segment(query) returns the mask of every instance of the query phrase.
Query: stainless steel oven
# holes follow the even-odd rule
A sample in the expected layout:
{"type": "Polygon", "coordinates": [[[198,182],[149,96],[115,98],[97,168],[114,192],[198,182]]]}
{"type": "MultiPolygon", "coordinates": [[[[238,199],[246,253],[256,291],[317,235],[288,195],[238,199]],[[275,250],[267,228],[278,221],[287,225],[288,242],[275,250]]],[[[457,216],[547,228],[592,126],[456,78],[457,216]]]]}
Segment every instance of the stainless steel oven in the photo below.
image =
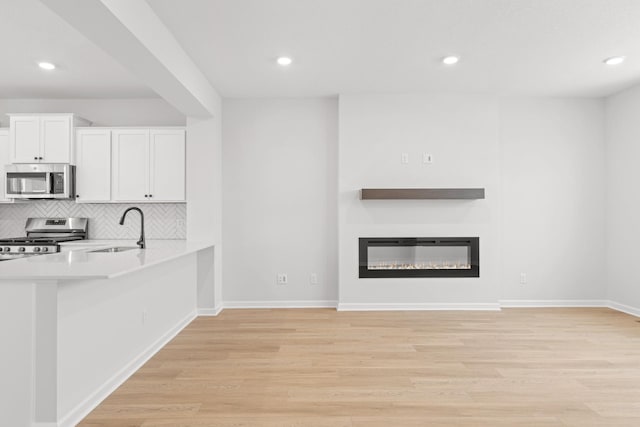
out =
{"type": "Polygon", "coordinates": [[[75,197],[75,166],[66,164],[13,164],[5,166],[6,182],[6,197],[16,199],[69,199],[75,197]]]}

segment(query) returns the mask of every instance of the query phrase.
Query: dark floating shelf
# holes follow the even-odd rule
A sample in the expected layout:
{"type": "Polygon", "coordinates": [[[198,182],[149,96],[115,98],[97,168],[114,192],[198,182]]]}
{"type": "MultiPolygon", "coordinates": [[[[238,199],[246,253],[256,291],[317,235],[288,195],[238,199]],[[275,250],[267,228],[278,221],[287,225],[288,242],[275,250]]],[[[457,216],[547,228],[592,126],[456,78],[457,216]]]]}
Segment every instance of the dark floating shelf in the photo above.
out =
{"type": "Polygon", "coordinates": [[[361,191],[361,200],[381,200],[385,199],[406,200],[450,199],[485,199],[485,188],[408,188],[402,189],[398,188],[378,189],[363,188],[361,191]]]}

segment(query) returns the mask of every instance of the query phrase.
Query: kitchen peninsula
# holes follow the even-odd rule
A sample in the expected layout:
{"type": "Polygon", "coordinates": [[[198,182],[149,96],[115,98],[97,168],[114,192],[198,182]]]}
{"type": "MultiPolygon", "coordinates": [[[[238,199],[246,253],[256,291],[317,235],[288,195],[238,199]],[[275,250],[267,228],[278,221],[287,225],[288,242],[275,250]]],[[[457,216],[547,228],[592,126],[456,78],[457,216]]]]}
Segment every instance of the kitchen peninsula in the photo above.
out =
{"type": "Polygon", "coordinates": [[[149,240],[146,249],[138,249],[133,242],[84,240],[65,244],[61,253],[26,258],[0,263],[0,318],[5,325],[13,325],[2,329],[3,350],[0,355],[0,374],[4,381],[0,389],[0,412],[6,425],[60,426],[74,425],[184,327],[196,317],[199,309],[214,310],[212,295],[213,267],[213,244],[180,240],[149,240]],[[115,246],[132,248],[114,253],[94,251],[115,246]]]}

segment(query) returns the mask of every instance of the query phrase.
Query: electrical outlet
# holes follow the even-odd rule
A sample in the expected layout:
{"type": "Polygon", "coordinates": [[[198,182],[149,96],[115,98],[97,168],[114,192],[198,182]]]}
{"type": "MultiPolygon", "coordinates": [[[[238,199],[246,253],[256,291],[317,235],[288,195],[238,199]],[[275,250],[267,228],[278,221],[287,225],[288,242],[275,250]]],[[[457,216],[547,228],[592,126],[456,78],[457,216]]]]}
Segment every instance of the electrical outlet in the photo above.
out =
{"type": "Polygon", "coordinates": [[[185,222],[183,219],[176,219],[176,227],[179,228],[184,228],[185,222]]]}
{"type": "Polygon", "coordinates": [[[309,279],[310,284],[313,285],[318,285],[318,277],[317,273],[311,273],[309,279]]]}
{"type": "Polygon", "coordinates": [[[429,153],[423,153],[423,163],[426,164],[432,164],[434,160],[433,155],[429,153]]]}
{"type": "Polygon", "coordinates": [[[526,273],[520,273],[520,284],[526,284],[527,282],[527,277],[526,273]]]}
{"type": "Polygon", "coordinates": [[[277,276],[277,283],[280,285],[284,285],[288,283],[288,277],[286,273],[278,273],[277,276]]]}
{"type": "Polygon", "coordinates": [[[409,164],[409,153],[404,152],[404,153],[401,154],[401,163],[404,164],[409,164]]]}

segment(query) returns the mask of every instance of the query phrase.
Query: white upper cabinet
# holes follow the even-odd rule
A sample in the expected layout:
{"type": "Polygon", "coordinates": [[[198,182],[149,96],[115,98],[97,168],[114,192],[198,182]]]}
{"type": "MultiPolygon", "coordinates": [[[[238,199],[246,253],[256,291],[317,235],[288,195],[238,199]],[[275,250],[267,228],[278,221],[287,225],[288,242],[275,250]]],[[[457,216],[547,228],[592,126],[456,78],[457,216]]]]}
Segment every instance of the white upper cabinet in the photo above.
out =
{"type": "Polygon", "coordinates": [[[75,125],[87,125],[91,123],[72,114],[35,114],[31,115],[15,114],[10,114],[10,152],[12,163],[74,163],[73,155],[73,130],[75,125]]]}
{"type": "Polygon", "coordinates": [[[186,150],[186,137],[184,128],[89,128],[78,128],[75,132],[76,185],[76,202],[82,203],[135,202],[185,202],[186,150]]]}
{"type": "Polygon", "coordinates": [[[113,151],[112,179],[113,187],[113,200],[120,202],[183,202],[185,198],[185,129],[133,129],[129,130],[117,129],[112,131],[113,151]]]}
{"type": "Polygon", "coordinates": [[[107,129],[79,129],[76,133],[76,142],[75,146],[76,152],[76,202],[105,202],[111,200],[111,130],[107,129]]]}
{"type": "Polygon", "coordinates": [[[149,194],[152,201],[160,202],[185,201],[185,130],[150,130],[150,137],[149,170],[150,175],[149,186],[149,194]]]}

